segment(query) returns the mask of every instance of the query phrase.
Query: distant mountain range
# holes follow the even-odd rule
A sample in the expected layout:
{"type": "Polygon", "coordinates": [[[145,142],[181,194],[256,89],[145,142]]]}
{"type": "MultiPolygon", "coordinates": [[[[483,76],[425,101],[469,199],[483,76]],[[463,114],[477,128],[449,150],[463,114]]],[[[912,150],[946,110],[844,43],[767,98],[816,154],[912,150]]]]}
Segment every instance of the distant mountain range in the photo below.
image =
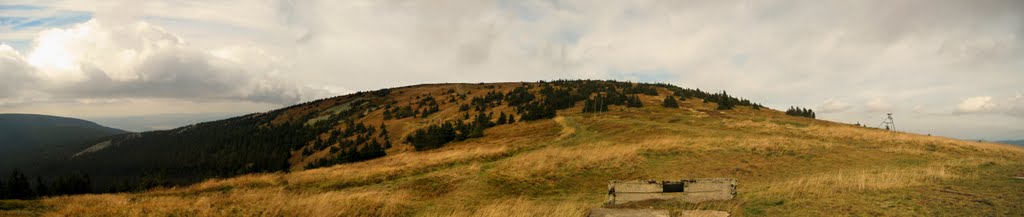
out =
{"type": "Polygon", "coordinates": [[[0,174],[5,175],[13,168],[31,169],[35,166],[45,162],[50,162],[69,158],[73,154],[89,146],[88,142],[104,137],[126,133],[126,131],[104,126],[85,120],[63,117],[32,114],[0,114],[0,174]]]}
{"type": "Polygon", "coordinates": [[[1024,140],[1007,140],[1005,141],[996,141],[999,143],[1009,144],[1021,146],[1024,146],[1024,140]]]}

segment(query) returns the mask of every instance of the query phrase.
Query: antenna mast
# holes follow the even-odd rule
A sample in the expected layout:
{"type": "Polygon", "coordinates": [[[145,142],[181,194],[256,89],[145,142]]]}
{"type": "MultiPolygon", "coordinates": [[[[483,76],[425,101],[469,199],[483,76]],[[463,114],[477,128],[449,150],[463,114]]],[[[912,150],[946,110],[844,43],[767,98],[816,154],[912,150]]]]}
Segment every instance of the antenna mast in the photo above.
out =
{"type": "Polygon", "coordinates": [[[879,126],[879,128],[882,128],[884,125],[884,129],[889,130],[896,131],[896,129],[892,115],[892,113],[887,113],[887,116],[879,126]]]}

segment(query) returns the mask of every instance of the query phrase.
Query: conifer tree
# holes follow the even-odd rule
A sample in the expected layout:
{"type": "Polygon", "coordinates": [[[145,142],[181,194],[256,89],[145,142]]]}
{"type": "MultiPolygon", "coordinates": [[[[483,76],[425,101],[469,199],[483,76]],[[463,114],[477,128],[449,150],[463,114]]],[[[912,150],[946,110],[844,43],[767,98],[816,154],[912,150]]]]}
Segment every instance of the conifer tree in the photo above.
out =
{"type": "Polygon", "coordinates": [[[41,176],[37,176],[36,183],[36,196],[38,197],[42,197],[50,195],[50,192],[47,186],[43,181],[41,176]]]}
{"type": "Polygon", "coordinates": [[[723,91],[718,97],[717,103],[718,105],[716,109],[719,110],[726,110],[734,108],[735,105],[733,101],[735,99],[728,95],[726,91],[723,91]]]}
{"type": "Polygon", "coordinates": [[[632,107],[636,108],[637,107],[642,107],[643,105],[641,101],[638,96],[634,94],[634,95],[628,97],[627,99],[626,106],[628,107],[632,107]]]}
{"type": "Polygon", "coordinates": [[[497,118],[496,124],[499,125],[506,124],[507,122],[507,118],[505,113],[501,112],[500,113],[498,120],[497,118]]]}
{"type": "Polygon", "coordinates": [[[663,107],[674,108],[678,108],[679,106],[675,98],[671,95],[667,95],[662,104],[663,107]]]}
{"type": "Polygon", "coordinates": [[[15,169],[8,178],[5,186],[6,198],[15,199],[28,199],[32,197],[32,190],[26,176],[19,170],[15,169]]]}

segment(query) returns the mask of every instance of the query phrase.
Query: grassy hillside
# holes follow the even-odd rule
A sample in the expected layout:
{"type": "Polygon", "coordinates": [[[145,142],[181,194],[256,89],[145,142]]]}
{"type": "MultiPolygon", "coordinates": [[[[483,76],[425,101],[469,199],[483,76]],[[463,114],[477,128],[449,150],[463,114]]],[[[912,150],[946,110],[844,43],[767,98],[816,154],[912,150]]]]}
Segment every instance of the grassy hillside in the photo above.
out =
{"type": "MultiPolygon", "coordinates": [[[[41,214],[45,216],[122,216],[126,215],[193,216],[577,216],[604,203],[608,179],[678,179],[684,177],[732,177],[738,179],[738,198],[732,201],[691,204],[670,201],[642,204],[634,206],[664,208],[677,212],[684,209],[726,210],[736,216],[829,216],[833,215],[912,216],[1022,216],[1024,211],[1024,180],[1011,178],[1024,175],[1024,148],[992,143],[983,143],[880,130],[786,115],[779,111],[740,106],[727,110],[717,110],[718,105],[691,98],[680,102],[680,108],[660,107],[661,101],[673,91],[659,87],[656,95],[637,94],[644,106],[636,108],[614,105],[602,113],[581,113],[584,102],[577,102],[574,107],[558,110],[556,118],[499,125],[486,129],[483,137],[465,139],[433,150],[417,151],[402,140],[414,131],[441,121],[463,119],[459,106],[475,96],[484,96],[488,91],[510,92],[521,83],[425,85],[393,89],[387,97],[403,106],[427,94],[444,101],[449,95],[467,94],[467,99],[440,105],[440,111],[423,117],[384,120],[382,109],[365,111],[357,121],[377,125],[383,122],[394,145],[386,150],[386,156],[364,161],[310,169],[303,166],[332,154],[326,146],[309,155],[293,150],[289,172],[266,173],[211,180],[183,187],[162,188],[136,193],[100,194],[50,197],[33,201],[5,202],[3,214],[41,214]]],[[[309,121],[335,110],[345,110],[345,102],[330,99],[285,109],[273,122],[309,121]]],[[[503,103],[489,109],[494,112],[513,113],[515,109],[503,103]]],[[[303,147],[314,147],[314,141],[303,147]]]]}

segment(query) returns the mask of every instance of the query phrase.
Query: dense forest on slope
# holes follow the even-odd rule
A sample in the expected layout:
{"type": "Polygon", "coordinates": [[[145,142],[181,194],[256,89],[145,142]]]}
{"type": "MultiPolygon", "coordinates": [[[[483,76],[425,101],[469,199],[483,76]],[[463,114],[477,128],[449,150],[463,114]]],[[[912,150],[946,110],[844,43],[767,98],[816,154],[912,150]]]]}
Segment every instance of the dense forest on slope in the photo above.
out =
{"type": "Polygon", "coordinates": [[[175,129],[112,136],[91,142],[92,146],[69,160],[46,165],[34,174],[50,179],[71,174],[88,174],[97,191],[132,191],[158,186],[187,184],[211,178],[228,177],[252,173],[300,170],[373,159],[411,147],[415,151],[431,150],[452,142],[485,136],[485,129],[499,125],[553,118],[558,111],[575,107],[587,113],[608,111],[609,106],[624,108],[644,106],[638,96],[665,96],[682,100],[693,98],[717,104],[721,111],[744,105],[760,110],[761,105],[720,92],[712,93],[670,85],[588,80],[559,80],[548,82],[502,83],[490,84],[428,84],[358,93],[313,101],[263,113],[258,113],[222,120],[195,124],[175,129]]]}
{"type": "Polygon", "coordinates": [[[0,114],[0,174],[8,174],[16,168],[30,169],[42,162],[47,162],[65,159],[86,147],[85,142],[108,136],[125,133],[125,131],[104,126],[84,120],[63,117],[29,114],[0,114]]]}

